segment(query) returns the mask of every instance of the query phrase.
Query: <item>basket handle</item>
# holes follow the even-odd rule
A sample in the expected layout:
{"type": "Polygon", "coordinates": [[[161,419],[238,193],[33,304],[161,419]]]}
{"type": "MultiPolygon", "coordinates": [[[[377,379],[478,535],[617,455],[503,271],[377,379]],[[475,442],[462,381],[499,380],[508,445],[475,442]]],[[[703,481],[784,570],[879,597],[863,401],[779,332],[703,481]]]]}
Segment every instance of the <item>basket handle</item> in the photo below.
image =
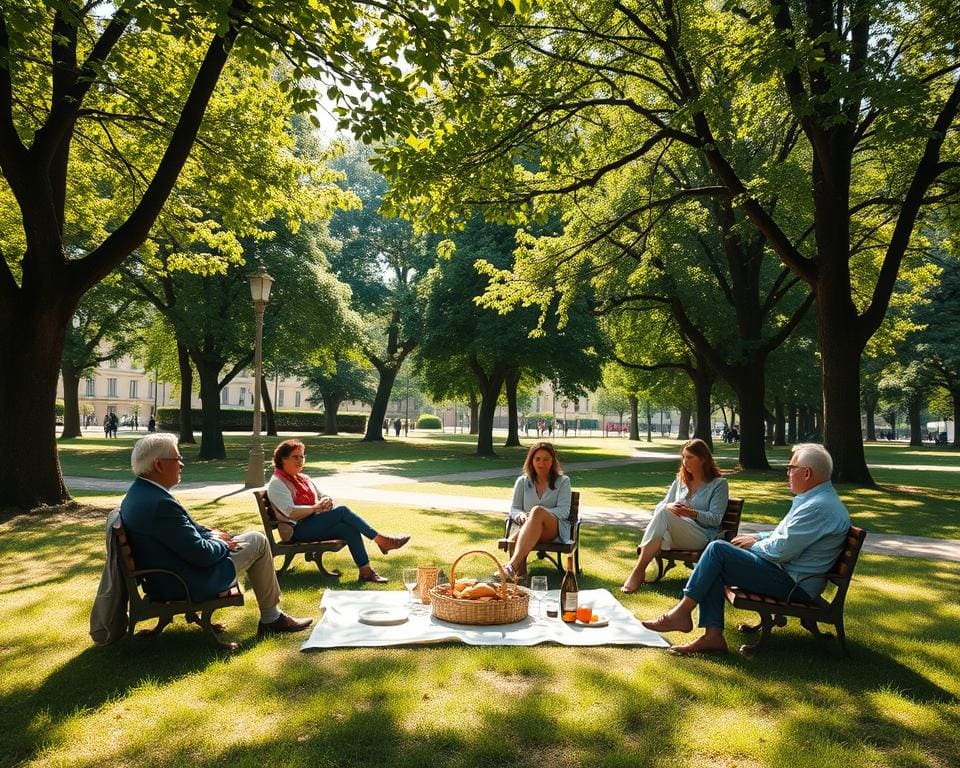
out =
{"type": "Polygon", "coordinates": [[[490,553],[484,550],[471,550],[465,552],[455,559],[450,569],[450,573],[451,597],[456,584],[455,570],[460,560],[469,555],[478,554],[488,557],[495,563],[500,575],[500,593],[501,599],[506,600],[507,596],[506,584],[507,580],[506,574],[498,559],[490,553]]]}

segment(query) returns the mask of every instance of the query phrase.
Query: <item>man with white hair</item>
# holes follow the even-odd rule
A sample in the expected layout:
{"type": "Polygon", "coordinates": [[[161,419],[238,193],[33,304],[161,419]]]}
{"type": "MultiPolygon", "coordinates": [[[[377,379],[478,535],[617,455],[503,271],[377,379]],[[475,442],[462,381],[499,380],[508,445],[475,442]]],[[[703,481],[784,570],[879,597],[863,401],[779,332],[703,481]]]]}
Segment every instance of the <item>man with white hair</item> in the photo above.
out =
{"type": "MultiPolygon", "coordinates": [[[[141,569],[162,568],[179,574],[188,586],[192,599],[197,602],[211,599],[231,586],[243,572],[247,572],[260,609],[260,619],[257,636],[300,631],[312,624],[312,619],[295,619],[279,610],[280,591],[268,542],[263,533],[252,531],[235,536],[223,531],[208,529],[196,523],[181,504],[171,494],[169,490],[180,482],[183,464],[176,437],[168,433],[152,433],[139,440],[132,451],[131,465],[136,478],[121,504],[120,515],[138,565],[141,569]]],[[[184,599],[183,587],[174,577],[163,574],[148,574],[143,579],[143,588],[153,601],[170,601],[184,599]]]]}
{"type": "Polygon", "coordinates": [[[787,470],[788,486],[795,496],[789,511],[772,532],[738,535],[730,542],[715,540],[707,546],[683,590],[684,596],[677,605],[657,619],[641,622],[645,627],[660,632],[674,631],[689,632],[693,630],[692,611],[699,604],[699,626],[705,629],[704,634],[689,644],[672,647],[675,653],[726,653],[727,645],[723,635],[725,594],[723,586],[734,585],[749,591],[798,602],[814,601],[825,588],[826,580],[818,575],[829,571],[839,555],[851,523],[849,514],[830,482],[833,464],[829,451],[817,444],[795,445],[787,470]]]}

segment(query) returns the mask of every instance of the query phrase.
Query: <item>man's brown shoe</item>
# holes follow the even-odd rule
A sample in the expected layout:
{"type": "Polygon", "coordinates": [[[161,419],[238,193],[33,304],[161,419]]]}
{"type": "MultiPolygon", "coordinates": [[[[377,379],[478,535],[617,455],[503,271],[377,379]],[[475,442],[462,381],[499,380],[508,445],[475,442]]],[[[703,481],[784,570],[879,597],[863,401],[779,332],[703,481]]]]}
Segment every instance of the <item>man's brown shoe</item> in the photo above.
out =
{"type": "Polygon", "coordinates": [[[282,612],[280,616],[276,621],[268,623],[258,623],[257,638],[274,634],[279,634],[297,632],[301,631],[309,627],[312,623],[314,619],[308,618],[298,619],[290,616],[282,612]]]}

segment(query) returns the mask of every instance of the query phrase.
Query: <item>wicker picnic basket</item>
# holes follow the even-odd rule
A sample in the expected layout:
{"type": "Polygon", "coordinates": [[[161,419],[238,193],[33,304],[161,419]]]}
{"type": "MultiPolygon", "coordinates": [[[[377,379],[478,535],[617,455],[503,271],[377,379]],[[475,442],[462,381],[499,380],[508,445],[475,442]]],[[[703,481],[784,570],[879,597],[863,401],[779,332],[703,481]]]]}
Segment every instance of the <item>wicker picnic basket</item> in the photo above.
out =
{"type": "Polygon", "coordinates": [[[481,550],[471,550],[460,555],[451,565],[448,584],[439,585],[429,590],[433,616],[438,619],[454,623],[473,625],[495,625],[519,622],[527,616],[530,596],[527,590],[517,585],[507,583],[506,575],[496,557],[488,552],[481,550]],[[500,574],[500,584],[496,586],[500,594],[500,599],[487,602],[457,598],[452,595],[452,590],[456,582],[456,569],[458,564],[464,557],[475,554],[484,555],[494,561],[500,574]]]}

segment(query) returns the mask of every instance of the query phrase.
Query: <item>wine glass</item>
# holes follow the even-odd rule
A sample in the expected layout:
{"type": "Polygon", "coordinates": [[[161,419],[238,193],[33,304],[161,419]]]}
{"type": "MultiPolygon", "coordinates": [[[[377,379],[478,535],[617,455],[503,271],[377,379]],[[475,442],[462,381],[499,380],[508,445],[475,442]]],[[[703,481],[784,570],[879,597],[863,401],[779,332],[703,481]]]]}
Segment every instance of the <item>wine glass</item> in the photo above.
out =
{"type": "Polygon", "coordinates": [[[548,590],[548,578],[545,576],[532,576],[530,583],[530,587],[531,591],[537,599],[538,603],[538,616],[542,616],[542,602],[548,590]]]}
{"type": "Polygon", "coordinates": [[[402,572],[402,580],[405,587],[408,591],[408,604],[412,609],[413,601],[413,589],[417,586],[418,578],[418,572],[417,568],[404,568],[402,572]]]}

